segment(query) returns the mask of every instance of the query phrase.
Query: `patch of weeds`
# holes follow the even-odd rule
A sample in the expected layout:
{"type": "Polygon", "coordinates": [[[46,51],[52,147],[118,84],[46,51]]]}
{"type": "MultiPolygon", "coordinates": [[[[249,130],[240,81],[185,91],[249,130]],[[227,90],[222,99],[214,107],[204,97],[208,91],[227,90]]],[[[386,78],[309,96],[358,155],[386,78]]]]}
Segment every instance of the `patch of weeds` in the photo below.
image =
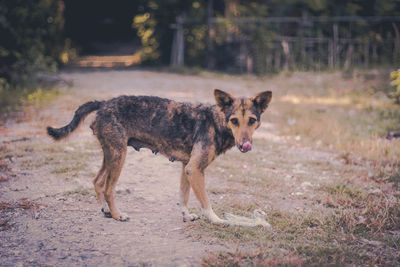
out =
{"type": "Polygon", "coordinates": [[[27,169],[29,169],[33,167],[40,167],[36,165],[32,159],[25,159],[21,161],[21,167],[26,170],[27,169]]]}
{"type": "Polygon", "coordinates": [[[3,88],[3,90],[0,90],[0,113],[8,113],[19,109],[24,106],[33,106],[37,107],[44,103],[48,102],[52,100],[61,94],[61,92],[58,88],[54,87],[40,86],[42,87],[37,87],[27,88],[29,87],[21,88],[3,88]]]}
{"type": "Polygon", "coordinates": [[[387,245],[398,251],[400,251],[400,234],[395,232],[387,234],[386,235],[383,240],[387,245]]]}
{"type": "Polygon", "coordinates": [[[395,190],[399,190],[400,188],[400,172],[398,171],[389,176],[387,181],[391,183],[393,183],[395,190]]]}
{"type": "Polygon", "coordinates": [[[45,156],[44,160],[40,160],[42,161],[36,163],[35,166],[37,168],[39,168],[48,165],[57,165],[61,164],[61,158],[59,157],[53,156],[55,155],[45,156]]]}
{"type": "Polygon", "coordinates": [[[400,199],[391,195],[386,195],[382,192],[372,193],[363,192],[358,189],[351,188],[347,185],[340,184],[342,185],[327,186],[322,189],[329,193],[325,205],[335,209],[335,213],[332,217],[332,227],[354,234],[361,234],[366,232],[377,233],[392,230],[400,230],[400,199]]]}
{"type": "Polygon", "coordinates": [[[27,210],[32,209],[36,210],[40,208],[39,204],[36,203],[32,201],[25,199],[23,199],[18,202],[11,203],[3,201],[0,202],[0,210],[11,210],[20,209],[27,210]]]}
{"type": "Polygon", "coordinates": [[[10,230],[8,229],[12,228],[13,224],[10,223],[12,219],[11,216],[10,218],[0,219],[0,233],[1,231],[10,230]]]}
{"type": "Polygon", "coordinates": [[[73,170],[69,167],[61,167],[56,169],[55,169],[50,173],[59,174],[63,173],[67,173],[73,170]]]}
{"type": "MultiPolygon", "coordinates": [[[[10,177],[14,177],[15,175],[9,165],[6,161],[5,159],[10,160],[10,158],[6,155],[5,157],[2,153],[2,155],[0,158],[0,182],[4,182],[9,180],[10,177]]],[[[2,151],[1,147],[0,150],[1,151],[2,151]]]]}
{"type": "Polygon", "coordinates": [[[64,196],[68,196],[78,194],[84,196],[92,195],[89,191],[88,189],[84,188],[77,188],[77,189],[69,191],[64,192],[63,195],[64,196]]]}
{"type": "Polygon", "coordinates": [[[56,174],[61,174],[68,173],[73,172],[71,173],[76,173],[85,169],[85,167],[84,163],[80,162],[75,162],[73,166],[61,166],[56,168],[51,171],[51,173],[56,174]]]}
{"type": "MultiPolygon", "coordinates": [[[[323,190],[327,191],[329,194],[334,195],[341,195],[346,196],[346,198],[338,199],[342,201],[349,200],[349,198],[353,199],[361,197],[363,193],[359,190],[350,188],[348,185],[342,184],[337,184],[339,185],[323,186],[323,190]]],[[[344,203],[342,204],[346,204],[348,203],[344,203]]]]}
{"type": "Polygon", "coordinates": [[[23,138],[19,138],[8,141],[4,141],[3,143],[5,144],[9,144],[19,142],[23,142],[31,140],[31,138],[25,137],[21,137],[23,138]]]}
{"type": "Polygon", "coordinates": [[[11,171],[11,169],[7,163],[3,160],[0,160],[0,172],[4,172],[11,171]]]}
{"type": "Polygon", "coordinates": [[[307,244],[307,242],[296,247],[296,251],[305,258],[304,263],[305,266],[328,266],[326,265],[342,266],[350,264],[354,264],[360,256],[357,251],[352,251],[349,247],[331,244],[307,244]]]}
{"type": "Polygon", "coordinates": [[[8,159],[12,157],[11,152],[13,151],[11,150],[5,145],[1,145],[0,148],[0,160],[8,159]]]}
{"type": "Polygon", "coordinates": [[[297,255],[287,255],[280,257],[271,257],[267,251],[262,250],[258,250],[251,252],[245,252],[238,250],[232,252],[223,252],[211,253],[204,258],[203,257],[201,266],[205,267],[224,266],[301,266],[303,261],[304,260],[297,255]]]}
{"type": "Polygon", "coordinates": [[[15,210],[38,210],[40,207],[40,205],[32,201],[26,199],[22,199],[16,202],[12,202],[0,201],[0,232],[8,230],[13,227],[14,224],[11,223],[12,219],[12,215],[15,210]]]}
{"type": "Polygon", "coordinates": [[[210,194],[219,195],[228,194],[226,193],[231,192],[230,190],[221,188],[217,188],[213,187],[214,188],[208,188],[208,190],[207,190],[210,194]]]}
{"type": "Polygon", "coordinates": [[[375,162],[372,162],[373,177],[369,177],[376,182],[380,183],[383,182],[387,182],[392,183],[395,190],[399,190],[400,176],[400,161],[390,162],[380,162],[374,161],[375,162]]]}
{"type": "Polygon", "coordinates": [[[260,239],[268,230],[262,227],[252,227],[254,228],[236,226],[220,225],[214,224],[204,220],[200,220],[190,225],[188,225],[188,229],[196,230],[188,235],[197,240],[207,237],[211,239],[211,243],[227,243],[248,242],[263,241],[260,239]]]}

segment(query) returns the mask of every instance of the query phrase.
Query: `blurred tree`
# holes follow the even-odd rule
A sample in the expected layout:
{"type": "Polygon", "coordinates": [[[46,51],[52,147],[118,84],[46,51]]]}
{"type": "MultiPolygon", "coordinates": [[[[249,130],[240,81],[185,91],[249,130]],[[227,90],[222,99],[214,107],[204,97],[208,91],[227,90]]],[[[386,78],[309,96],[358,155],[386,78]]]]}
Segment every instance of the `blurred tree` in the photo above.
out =
{"type": "Polygon", "coordinates": [[[204,1],[193,1],[165,0],[139,0],[138,14],[134,17],[132,26],[137,30],[137,33],[141,40],[143,47],[141,53],[142,60],[148,63],[162,63],[169,64],[173,32],[170,25],[176,22],[176,17],[185,13],[193,18],[198,18],[202,16],[201,12],[196,12],[200,6],[204,7],[204,1]]]}
{"type": "Polygon", "coordinates": [[[44,71],[55,70],[56,62],[62,49],[62,41],[63,13],[63,1],[57,0],[0,0],[0,34],[1,38],[0,49],[0,83],[3,88],[7,84],[15,85],[23,83],[26,84],[31,82],[37,72],[44,71]]]}

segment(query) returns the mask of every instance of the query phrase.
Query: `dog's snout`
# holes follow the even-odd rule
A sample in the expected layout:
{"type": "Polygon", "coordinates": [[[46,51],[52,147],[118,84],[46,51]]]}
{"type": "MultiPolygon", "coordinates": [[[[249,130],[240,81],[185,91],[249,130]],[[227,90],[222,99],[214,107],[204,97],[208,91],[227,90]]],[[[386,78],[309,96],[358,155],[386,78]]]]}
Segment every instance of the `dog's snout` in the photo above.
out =
{"type": "Polygon", "coordinates": [[[237,145],[238,149],[243,153],[245,153],[252,150],[252,143],[250,141],[246,141],[244,142],[243,142],[237,145]]]}

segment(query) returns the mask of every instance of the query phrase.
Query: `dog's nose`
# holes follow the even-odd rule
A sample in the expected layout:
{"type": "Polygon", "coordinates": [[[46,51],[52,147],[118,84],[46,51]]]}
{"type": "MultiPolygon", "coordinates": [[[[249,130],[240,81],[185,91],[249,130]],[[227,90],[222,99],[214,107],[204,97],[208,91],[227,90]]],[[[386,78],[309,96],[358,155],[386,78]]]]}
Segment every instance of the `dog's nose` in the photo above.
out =
{"type": "Polygon", "coordinates": [[[250,141],[247,141],[243,143],[238,145],[238,147],[241,152],[245,153],[252,150],[252,145],[250,141]]]}

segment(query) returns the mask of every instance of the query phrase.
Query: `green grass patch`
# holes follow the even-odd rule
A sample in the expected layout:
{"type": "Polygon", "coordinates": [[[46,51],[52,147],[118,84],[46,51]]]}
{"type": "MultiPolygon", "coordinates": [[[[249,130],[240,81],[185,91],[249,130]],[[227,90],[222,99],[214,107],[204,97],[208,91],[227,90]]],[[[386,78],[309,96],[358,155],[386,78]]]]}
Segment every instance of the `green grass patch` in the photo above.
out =
{"type": "Polygon", "coordinates": [[[57,87],[53,87],[41,86],[29,88],[30,87],[18,88],[0,87],[0,114],[6,114],[13,111],[19,111],[25,107],[29,106],[38,107],[45,103],[49,102],[61,95],[61,91],[57,87]]]}

